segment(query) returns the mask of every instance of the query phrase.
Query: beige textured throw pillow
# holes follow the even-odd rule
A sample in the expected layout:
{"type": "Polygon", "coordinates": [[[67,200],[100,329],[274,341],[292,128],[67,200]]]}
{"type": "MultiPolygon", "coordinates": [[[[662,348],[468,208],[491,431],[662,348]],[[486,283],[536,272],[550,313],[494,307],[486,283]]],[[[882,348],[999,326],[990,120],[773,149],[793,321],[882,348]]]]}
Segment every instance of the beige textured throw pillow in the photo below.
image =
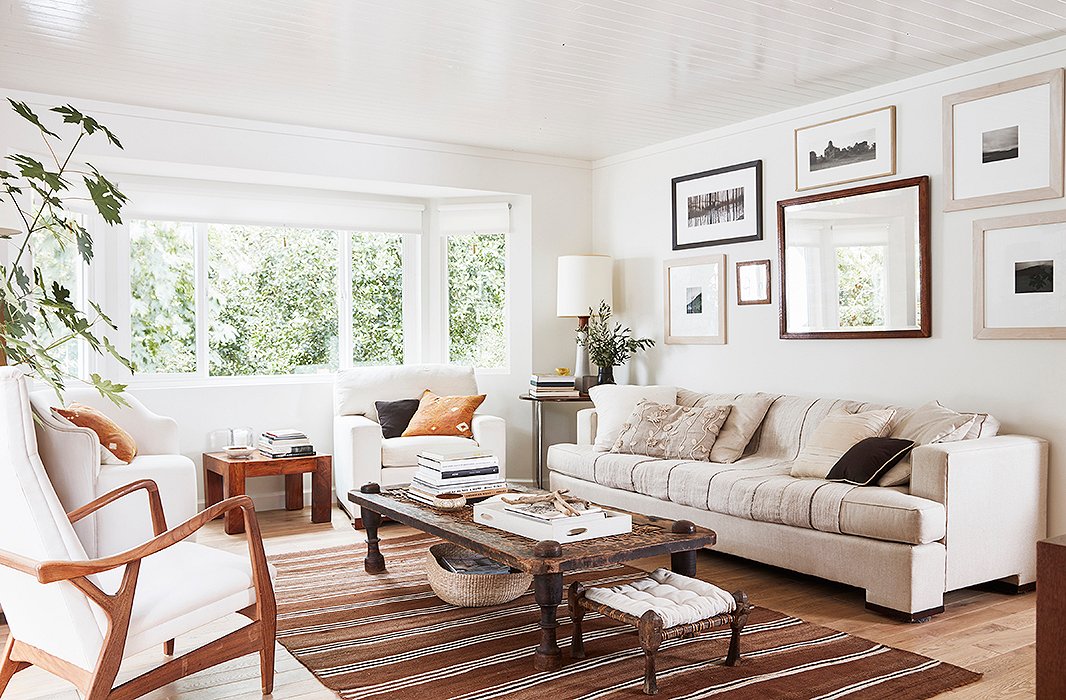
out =
{"type": "Polygon", "coordinates": [[[852,413],[829,413],[817,427],[791,467],[791,476],[799,478],[815,478],[824,479],[835,464],[848,450],[863,439],[883,436],[896,411],[889,409],[852,413]]]}
{"type": "Polygon", "coordinates": [[[696,404],[701,407],[720,406],[733,406],[711,450],[709,461],[719,463],[733,463],[741,457],[774,400],[773,396],[765,394],[741,395],[730,402],[720,401],[700,402],[696,404]]]}
{"type": "Polygon", "coordinates": [[[619,436],[610,452],[643,455],[664,459],[681,459],[707,461],[714,443],[731,410],[731,406],[689,407],[663,404],[650,401],[641,401],[621,427],[619,436]]]}
{"type": "Polygon", "coordinates": [[[602,385],[593,387],[589,391],[589,395],[595,406],[597,414],[597,424],[595,446],[603,450],[610,450],[618,439],[622,424],[626,421],[640,401],[648,400],[664,404],[676,404],[677,388],[672,386],[602,385]]]}
{"type": "MultiPolygon", "coordinates": [[[[936,401],[932,401],[914,410],[907,415],[894,427],[890,436],[914,441],[916,447],[929,444],[958,441],[967,437],[979,417],[974,414],[962,414],[947,408],[936,401]]],[[[879,486],[897,486],[909,483],[912,470],[911,457],[909,456],[884,473],[878,481],[879,486]]]]}

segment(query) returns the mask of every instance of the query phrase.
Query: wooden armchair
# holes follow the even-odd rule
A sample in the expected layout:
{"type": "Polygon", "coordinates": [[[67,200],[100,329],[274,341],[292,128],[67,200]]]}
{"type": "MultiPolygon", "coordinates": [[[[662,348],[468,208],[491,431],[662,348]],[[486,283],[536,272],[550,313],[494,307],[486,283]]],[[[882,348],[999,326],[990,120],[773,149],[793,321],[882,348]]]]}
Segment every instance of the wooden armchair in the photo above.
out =
{"type": "Polygon", "coordinates": [[[270,694],[273,684],[276,607],[272,584],[274,569],[267,563],[253,506],[248,496],[237,497],[218,503],[168,531],[157,484],[147,479],[123,486],[67,514],[63,510],[38,457],[24,379],[18,369],[0,368],[0,491],[5,495],[5,508],[0,510],[0,601],[12,632],[0,658],[0,696],[14,674],[34,664],[69,681],[89,700],[133,698],[205,668],[253,652],[260,653],[263,694],[270,694]],[[110,556],[89,560],[74,530],[73,523],[139,490],[147,492],[155,537],[140,545],[110,556]],[[122,659],[160,644],[167,655],[173,655],[175,637],[235,612],[250,618],[251,624],[113,688],[122,659]],[[247,557],[184,541],[209,521],[236,508],[243,513],[249,549],[247,557]]]}

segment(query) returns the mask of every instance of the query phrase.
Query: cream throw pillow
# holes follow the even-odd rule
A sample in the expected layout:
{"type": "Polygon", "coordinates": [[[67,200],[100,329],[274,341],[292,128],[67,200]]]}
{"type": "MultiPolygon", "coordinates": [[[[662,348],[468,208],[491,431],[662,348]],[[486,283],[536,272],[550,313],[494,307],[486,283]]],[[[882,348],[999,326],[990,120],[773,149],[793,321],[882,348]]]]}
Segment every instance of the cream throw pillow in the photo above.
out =
{"type": "Polygon", "coordinates": [[[890,409],[884,409],[853,414],[847,413],[829,413],[816,428],[807,443],[802,449],[790,470],[791,476],[799,478],[813,478],[824,479],[839,459],[852,447],[863,439],[883,436],[895,412],[890,409]]]}
{"type": "Polygon", "coordinates": [[[662,404],[676,404],[677,388],[672,386],[599,385],[589,389],[589,395],[595,406],[597,413],[597,425],[595,447],[602,450],[610,450],[618,439],[622,425],[629,417],[640,401],[647,400],[662,404]]]}
{"type": "MultiPolygon", "coordinates": [[[[980,417],[974,414],[962,414],[947,408],[935,400],[916,409],[906,416],[894,427],[890,437],[913,440],[916,447],[928,444],[959,441],[965,439],[980,417]]],[[[911,457],[909,455],[889,470],[877,480],[879,486],[897,486],[909,483],[912,471],[911,457]]]]}
{"type": "Polygon", "coordinates": [[[711,450],[709,461],[717,463],[733,463],[741,457],[774,400],[774,397],[766,394],[743,395],[729,402],[724,401],[700,402],[695,405],[703,407],[718,406],[733,406],[711,450]]]}
{"type": "Polygon", "coordinates": [[[621,428],[619,437],[610,451],[616,453],[644,455],[664,459],[679,459],[707,461],[717,437],[731,410],[731,406],[686,407],[641,401],[621,428]]]}

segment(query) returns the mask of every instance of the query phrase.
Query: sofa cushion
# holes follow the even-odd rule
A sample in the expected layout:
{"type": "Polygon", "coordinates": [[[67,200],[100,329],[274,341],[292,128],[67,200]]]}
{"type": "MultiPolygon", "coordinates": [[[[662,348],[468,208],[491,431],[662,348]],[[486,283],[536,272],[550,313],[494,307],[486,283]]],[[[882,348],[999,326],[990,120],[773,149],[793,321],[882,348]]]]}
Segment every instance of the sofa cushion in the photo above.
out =
{"type": "Polygon", "coordinates": [[[887,409],[854,414],[842,412],[830,414],[819,425],[792,465],[791,475],[795,477],[824,479],[837,461],[850,449],[861,440],[871,437],[877,437],[883,434],[894,414],[892,410],[887,409]]]}
{"type": "Polygon", "coordinates": [[[884,437],[871,437],[860,441],[847,451],[834,465],[825,478],[830,481],[840,481],[860,486],[874,485],[881,475],[905,457],[915,444],[912,440],[884,437]]]}
{"type": "Polygon", "coordinates": [[[420,404],[420,399],[402,399],[394,401],[375,401],[375,408],[382,431],[383,437],[388,438],[400,437],[408,427],[420,404]]]}
{"type": "Polygon", "coordinates": [[[416,465],[418,455],[421,451],[432,448],[469,446],[476,447],[477,443],[472,439],[455,436],[434,436],[418,436],[386,438],[381,441],[381,463],[383,467],[406,467],[416,465]]]}
{"type": "MultiPolygon", "coordinates": [[[[891,431],[891,437],[914,440],[916,446],[944,442],[955,442],[966,438],[978,420],[977,414],[962,414],[947,408],[935,400],[909,412],[896,422],[891,431]]],[[[898,486],[909,482],[912,469],[910,458],[906,457],[880,477],[878,484],[882,486],[898,486]]]]}
{"type": "Polygon", "coordinates": [[[686,459],[708,461],[714,444],[732,409],[729,404],[706,407],[684,407],[673,404],[664,404],[642,400],[623,424],[618,438],[610,450],[615,453],[644,455],[665,459],[686,459]]]}
{"type": "Polygon", "coordinates": [[[728,401],[702,399],[695,405],[703,407],[718,405],[730,405],[732,409],[711,450],[710,461],[721,463],[733,463],[743,455],[747,446],[762,422],[775,397],[767,394],[758,393],[740,395],[728,401]]]}
{"type": "Polygon", "coordinates": [[[422,396],[423,392],[428,389],[439,395],[473,395],[478,393],[473,367],[428,364],[354,368],[338,373],[334,387],[335,415],[365,415],[376,422],[378,417],[374,405],[376,401],[391,401],[422,396]]]}
{"type": "Polygon", "coordinates": [[[427,436],[454,436],[468,438],[474,437],[472,427],[475,412],[487,396],[483,394],[468,396],[441,396],[427,389],[421,396],[418,408],[404,432],[402,437],[427,436]]]}
{"type": "Polygon", "coordinates": [[[677,388],[670,386],[600,385],[589,389],[589,395],[596,407],[598,420],[595,445],[604,450],[610,450],[618,438],[622,425],[631,414],[640,400],[648,400],[664,404],[676,404],[677,388]]]}

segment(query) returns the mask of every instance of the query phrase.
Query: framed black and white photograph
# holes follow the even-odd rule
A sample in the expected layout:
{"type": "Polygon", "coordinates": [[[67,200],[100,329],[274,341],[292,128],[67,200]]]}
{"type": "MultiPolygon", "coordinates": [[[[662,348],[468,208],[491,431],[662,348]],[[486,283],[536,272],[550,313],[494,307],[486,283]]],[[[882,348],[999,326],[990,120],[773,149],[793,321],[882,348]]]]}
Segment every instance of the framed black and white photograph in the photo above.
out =
{"type": "Polygon", "coordinates": [[[974,221],[974,337],[980,339],[1045,339],[1066,338],[1066,281],[1062,278],[1066,271],[1066,210],[974,221]]]}
{"type": "Polygon", "coordinates": [[[1055,198],[1063,196],[1063,70],[1055,70],[946,96],[943,105],[945,194],[945,211],[951,211],[1055,198]]]}
{"type": "Polygon", "coordinates": [[[762,305],[771,303],[770,278],[771,264],[769,259],[740,262],[736,262],[736,275],[737,305],[762,305]]]}
{"type": "Polygon", "coordinates": [[[726,260],[724,254],[666,261],[664,273],[665,281],[665,343],[670,344],[724,344],[726,340],[725,313],[725,297],[726,260]]]}
{"type": "Polygon", "coordinates": [[[671,186],[673,214],[672,249],[678,250],[757,240],[762,240],[762,220],[761,199],[762,161],[758,160],[673,178],[671,186]]]}
{"type": "Polygon", "coordinates": [[[800,191],[896,174],[895,145],[895,105],[879,109],[796,129],[794,135],[796,191],[800,191]]]}

